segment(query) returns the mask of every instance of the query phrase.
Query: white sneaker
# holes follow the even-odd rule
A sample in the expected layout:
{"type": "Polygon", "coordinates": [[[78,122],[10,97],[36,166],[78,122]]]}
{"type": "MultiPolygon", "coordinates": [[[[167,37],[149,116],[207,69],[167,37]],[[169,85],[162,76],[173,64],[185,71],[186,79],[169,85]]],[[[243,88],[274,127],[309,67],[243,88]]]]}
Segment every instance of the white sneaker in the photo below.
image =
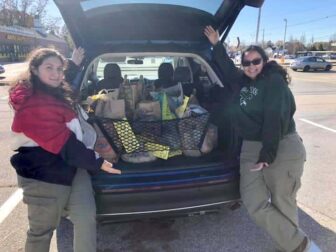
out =
{"type": "Polygon", "coordinates": [[[317,246],[315,242],[309,239],[308,242],[307,247],[304,252],[322,252],[322,250],[317,246]]]}

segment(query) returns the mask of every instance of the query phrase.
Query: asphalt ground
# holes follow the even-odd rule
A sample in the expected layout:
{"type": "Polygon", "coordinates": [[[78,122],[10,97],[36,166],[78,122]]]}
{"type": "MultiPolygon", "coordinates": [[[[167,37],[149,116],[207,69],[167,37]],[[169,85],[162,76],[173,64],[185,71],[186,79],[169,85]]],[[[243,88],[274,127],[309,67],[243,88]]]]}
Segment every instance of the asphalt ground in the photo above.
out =
{"type": "MultiPolygon", "coordinates": [[[[307,150],[308,157],[302,181],[302,186],[298,194],[299,215],[301,228],[326,252],[335,252],[336,244],[336,150],[336,70],[327,73],[323,72],[312,72],[306,73],[289,71],[292,76],[291,88],[295,96],[297,104],[297,112],[295,117],[298,131],[302,137],[307,150]]],[[[141,222],[123,223],[108,225],[98,225],[98,252],[127,251],[133,252],[172,251],[251,251],[262,252],[274,251],[274,245],[270,238],[249,219],[245,209],[242,207],[234,211],[223,209],[217,214],[169,220],[149,220],[141,222]]],[[[9,164],[9,158],[12,153],[9,149],[11,141],[9,130],[12,114],[7,104],[7,87],[3,85],[0,89],[0,198],[1,207],[17,188],[15,173],[9,164]]],[[[27,225],[26,207],[21,201],[0,225],[0,251],[12,252],[17,251],[23,251],[24,238],[27,225]]],[[[71,224],[64,219],[58,233],[59,251],[66,252],[71,251],[71,224]]],[[[51,251],[57,251],[55,243],[51,251]]]]}

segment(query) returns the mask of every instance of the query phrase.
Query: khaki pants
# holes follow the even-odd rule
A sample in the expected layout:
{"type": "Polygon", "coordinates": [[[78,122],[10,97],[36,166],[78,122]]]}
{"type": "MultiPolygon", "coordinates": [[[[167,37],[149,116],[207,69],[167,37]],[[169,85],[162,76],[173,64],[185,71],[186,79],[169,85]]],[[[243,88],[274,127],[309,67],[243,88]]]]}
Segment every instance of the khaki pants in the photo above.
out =
{"type": "Polygon", "coordinates": [[[258,159],[260,150],[262,146],[261,142],[251,141],[244,140],[240,157],[240,172],[241,176],[240,183],[240,191],[243,202],[253,220],[269,234],[282,250],[287,251],[292,251],[300,245],[306,235],[298,226],[298,216],[296,200],[296,196],[297,192],[300,187],[300,181],[306,156],[305,149],[301,140],[297,133],[286,136],[280,141],[276,159],[269,167],[259,171],[250,171],[258,159]]]}
{"type": "Polygon", "coordinates": [[[29,229],[27,232],[27,238],[25,248],[25,252],[48,252],[50,248],[50,242],[54,231],[59,224],[62,214],[66,211],[74,225],[74,252],[96,252],[96,211],[91,182],[90,177],[86,171],[82,169],[78,169],[74,178],[72,186],[66,186],[48,183],[18,176],[18,184],[23,190],[23,201],[28,205],[28,211],[29,229]]]}

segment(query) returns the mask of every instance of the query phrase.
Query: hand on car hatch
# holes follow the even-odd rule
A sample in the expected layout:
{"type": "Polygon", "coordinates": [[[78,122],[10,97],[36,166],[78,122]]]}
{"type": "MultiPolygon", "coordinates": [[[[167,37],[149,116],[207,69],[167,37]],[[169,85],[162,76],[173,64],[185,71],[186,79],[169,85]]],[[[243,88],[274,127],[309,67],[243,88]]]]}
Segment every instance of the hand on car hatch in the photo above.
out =
{"type": "Polygon", "coordinates": [[[205,37],[206,35],[208,39],[212,45],[216,45],[219,41],[219,35],[218,31],[215,31],[212,26],[206,26],[204,30],[205,37]]]}
{"type": "Polygon", "coordinates": [[[253,168],[250,169],[250,171],[259,171],[266,167],[269,167],[269,164],[265,162],[262,162],[255,164],[253,168]]]}
{"type": "Polygon", "coordinates": [[[121,174],[121,171],[118,169],[113,168],[113,164],[105,160],[104,159],[103,165],[102,163],[101,170],[102,170],[108,173],[117,174],[121,174]]]}
{"type": "Polygon", "coordinates": [[[81,64],[83,60],[85,55],[85,50],[81,47],[77,47],[79,48],[75,48],[73,51],[71,59],[77,66],[81,66],[79,65],[81,64]]]}

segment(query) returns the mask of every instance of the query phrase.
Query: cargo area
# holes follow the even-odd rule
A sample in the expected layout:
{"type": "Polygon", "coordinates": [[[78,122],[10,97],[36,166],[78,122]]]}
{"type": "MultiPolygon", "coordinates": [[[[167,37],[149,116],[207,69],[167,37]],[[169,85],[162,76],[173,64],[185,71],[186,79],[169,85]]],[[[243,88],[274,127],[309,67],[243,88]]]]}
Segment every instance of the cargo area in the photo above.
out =
{"type": "Polygon", "coordinates": [[[99,137],[103,138],[104,144],[108,144],[115,154],[106,159],[114,163],[125,172],[151,172],[160,170],[196,168],[211,165],[225,166],[230,162],[236,164],[239,142],[235,135],[231,126],[230,115],[225,105],[225,100],[230,99],[221,81],[204,59],[196,55],[191,54],[167,53],[104,54],[91,61],[80,89],[80,95],[83,105],[90,117],[89,121],[95,128],[99,137]]]}

